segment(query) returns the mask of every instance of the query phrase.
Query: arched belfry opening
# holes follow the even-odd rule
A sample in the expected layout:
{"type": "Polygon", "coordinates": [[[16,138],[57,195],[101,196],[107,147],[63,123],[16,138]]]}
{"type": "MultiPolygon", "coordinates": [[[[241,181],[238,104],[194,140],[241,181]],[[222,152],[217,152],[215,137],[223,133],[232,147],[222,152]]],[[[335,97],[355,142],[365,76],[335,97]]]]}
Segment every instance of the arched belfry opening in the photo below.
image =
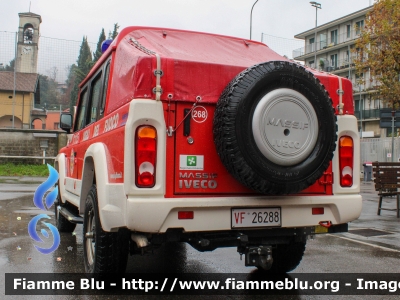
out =
{"type": "Polygon", "coordinates": [[[33,43],[34,29],[32,24],[28,23],[24,25],[23,32],[23,38],[24,44],[31,44],[33,43]]]}

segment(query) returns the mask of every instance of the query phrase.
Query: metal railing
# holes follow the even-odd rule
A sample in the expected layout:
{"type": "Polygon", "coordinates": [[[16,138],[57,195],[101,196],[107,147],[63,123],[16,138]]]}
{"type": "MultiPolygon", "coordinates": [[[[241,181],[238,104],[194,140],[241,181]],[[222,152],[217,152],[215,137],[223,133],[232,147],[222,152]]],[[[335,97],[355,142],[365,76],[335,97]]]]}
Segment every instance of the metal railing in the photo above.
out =
{"type": "Polygon", "coordinates": [[[362,115],[361,114],[360,116],[360,111],[358,110],[355,111],[354,114],[358,120],[359,119],[362,117],[363,120],[368,119],[378,119],[380,116],[380,109],[371,109],[369,110],[362,110],[362,115]]]}
{"type": "MultiPolygon", "coordinates": [[[[350,68],[354,68],[356,66],[353,62],[354,59],[353,56],[345,59],[341,59],[336,62],[333,61],[333,62],[328,59],[322,58],[317,58],[317,69],[321,70],[322,71],[331,72],[342,69],[350,68]]],[[[312,68],[315,68],[315,63],[308,65],[312,68]]]]}
{"type": "Polygon", "coordinates": [[[393,161],[397,162],[400,161],[400,138],[396,137],[394,140],[394,151],[392,151],[392,138],[365,138],[361,139],[360,144],[361,153],[360,162],[361,171],[363,171],[363,164],[366,162],[372,162],[376,161],[383,162],[392,162],[392,154],[393,156],[393,161]]]}
{"type": "MultiPolygon", "coordinates": [[[[331,31],[329,31],[326,35],[326,39],[321,41],[321,40],[316,43],[309,44],[304,47],[303,47],[293,50],[293,55],[294,59],[301,56],[312,53],[316,51],[327,49],[334,46],[359,38],[360,31],[358,30],[351,30],[348,35],[348,33],[347,32],[340,34],[336,35],[336,38],[332,39],[331,36],[331,31]]],[[[318,33],[317,34],[318,38],[320,39],[322,34],[318,33]]]]}

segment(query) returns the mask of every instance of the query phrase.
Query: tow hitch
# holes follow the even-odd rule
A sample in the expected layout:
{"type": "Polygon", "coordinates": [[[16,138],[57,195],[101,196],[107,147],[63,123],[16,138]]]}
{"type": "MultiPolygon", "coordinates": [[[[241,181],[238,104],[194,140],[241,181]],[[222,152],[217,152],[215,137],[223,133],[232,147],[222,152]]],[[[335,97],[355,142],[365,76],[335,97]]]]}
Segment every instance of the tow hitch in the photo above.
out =
{"type": "Polygon", "coordinates": [[[249,246],[245,248],[245,266],[255,266],[259,268],[261,268],[265,270],[269,270],[271,267],[273,262],[272,253],[272,247],[270,246],[249,246]]]}

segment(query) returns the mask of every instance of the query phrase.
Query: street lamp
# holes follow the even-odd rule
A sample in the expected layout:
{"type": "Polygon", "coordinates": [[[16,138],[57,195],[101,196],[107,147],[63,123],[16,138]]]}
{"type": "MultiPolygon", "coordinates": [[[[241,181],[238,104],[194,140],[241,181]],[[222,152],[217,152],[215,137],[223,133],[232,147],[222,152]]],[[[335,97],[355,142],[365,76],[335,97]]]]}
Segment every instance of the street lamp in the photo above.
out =
{"type": "Polygon", "coordinates": [[[250,20],[250,41],[252,37],[252,15],[253,9],[255,5],[259,0],[256,0],[251,9],[250,20]]]}
{"type": "Polygon", "coordinates": [[[317,66],[317,60],[316,56],[317,46],[317,13],[318,9],[322,9],[321,4],[317,2],[313,1],[309,3],[316,8],[316,12],[315,27],[315,39],[314,41],[315,45],[314,49],[315,55],[314,59],[315,67],[317,66]]]}

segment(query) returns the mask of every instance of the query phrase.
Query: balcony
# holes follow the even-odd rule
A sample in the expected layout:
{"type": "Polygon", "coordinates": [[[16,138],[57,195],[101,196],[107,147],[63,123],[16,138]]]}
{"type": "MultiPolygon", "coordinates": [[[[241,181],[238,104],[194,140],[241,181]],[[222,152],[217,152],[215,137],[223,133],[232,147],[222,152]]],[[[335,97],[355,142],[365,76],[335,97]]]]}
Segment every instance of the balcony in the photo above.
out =
{"type": "Polygon", "coordinates": [[[359,85],[356,78],[356,80],[353,79],[352,81],[353,89],[353,95],[364,94],[368,93],[367,94],[376,92],[377,87],[378,89],[378,84],[376,80],[369,81],[369,76],[368,76],[365,81],[364,84],[359,85]]]}
{"type": "Polygon", "coordinates": [[[350,58],[339,60],[335,65],[334,61],[333,63],[326,59],[318,58],[316,59],[320,62],[316,68],[314,63],[309,65],[309,67],[319,69],[317,70],[328,72],[332,72],[340,70],[345,70],[349,68],[354,68],[355,64],[351,62],[354,58],[350,58]],[[321,64],[321,61],[323,61],[323,64],[321,64]]]}
{"type": "MultiPolygon", "coordinates": [[[[321,32],[317,33],[318,39],[321,40],[316,42],[318,43],[308,44],[304,47],[299,48],[292,51],[293,58],[296,59],[305,55],[314,53],[316,50],[317,52],[321,50],[328,49],[337,45],[352,41],[358,38],[359,36],[360,31],[358,30],[353,30],[348,34],[347,32],[342,34],[337,35],[337,37],[333,40],[332,41],[327,39],[323,40],[320,39],[321,32]],[[316,44],[316,48],[315,50],[315,46],[316,44]]],[[[330,35],[330,31],[326,32],[323,32],[330,35]]]]}
{"type": "MultiPolygon", "coordinates": [[[[372,109],[370,110],[362,110],[362,120],[375,119],[379,119],[380,115],[380,109],[372,109]]],[[[360,111],[358,110],[357,109],[354,113],[354,114],[359,121],[360,119],[360,111]]]]}

